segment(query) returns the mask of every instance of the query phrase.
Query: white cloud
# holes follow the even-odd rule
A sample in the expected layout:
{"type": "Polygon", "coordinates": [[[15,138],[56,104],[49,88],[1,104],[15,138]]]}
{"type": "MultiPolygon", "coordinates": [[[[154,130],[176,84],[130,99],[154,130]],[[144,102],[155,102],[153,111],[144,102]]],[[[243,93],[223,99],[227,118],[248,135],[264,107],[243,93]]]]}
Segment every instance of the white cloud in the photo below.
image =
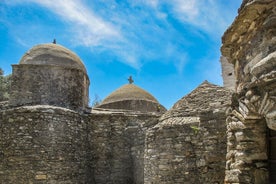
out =
{"type": "Polygon", "coordinates": [[[159,3],[158,4],[158,0],[145,0],[145,3],[155,8],[157,7],[159,3]]]}
{"type": "Polygon", "coordinates": [[[187,55],[186,53],[182,53],[180,56],[179,54],[178,61],[175,62],[175,66],[179,74],[183,73],[183,71],[187,63],[187,55]]]}
{"type": "Polygon", "coordinates": [[[177,19],[186,24],[193,26],[198,30],[200,30],[208,34],[216,39],[220,39],[220,38],[223,33],[233,20],[232,20],[236,12],[231,12],[229,5],[239,5],[241,0],[230,0],[232,1],[224,0],[169,0],[171,1],[165,0],[137,0],[135,4],[143,4],[152,7],[156,17],[166,19],[169,12],[177,19]],[[168,12],[164,12],[164,6],[165,8],[168,12]]]}
{"type": "Polygon", "coordinates": [[[185,19],[183,20],[192,21],[198,16],[199,12],[199,8],[198,6],[199,4],[197,0],[185,0],[187,1],[179,0],[172,0],[172,4],[174,9],[178,14],[184,16],[181,18],[185,19]]]}
{"type": "Polygon", "coordinates": [[[16,0],[12,3],[34,3],[44,7],[61,17],[65,21],[71,24],[71,28],[78,36],[78,38],[83,38],[78,40],[82,44],[87,46],[100,45],[102,41],[116,37],[120,37],[120,33],[116,27],[110,23],[106,21],[95,15],[92,10],[86,8],[85,4],[84,4],[79,0],[24,0],[18,1],[20,0],[16,0]]]}
{"type": "MultiPolygon", "coordinates": [[[[175,18],[179,19],[182,22],[196,27],[196,28],[205,32],[212,36],[219,38],[229,25],[232,21],[233,13],[228,11],[227,6],[229,3],[221,1],[213,0],[173,0],[169,1],[163,0],[158,0],[157,4],[161,5],[170,5],[171,11],[175,18]]],[[[233,0],[233,3],[240,3],[239,0],[233,0]]]]}
{"type": "Polygon", "coordinates": [[[212,0],[188,0],[184,1],[180,0],[173,0],[172,3],[173,9],[176,17],[185,23],[187,23],[195,26],[202,30],[206,31],[210,33],[215,31],[220,33],[223,29],[225,23],[221,16],[222,15],[217,6],[217,1],[216,3],[212,0]],[[214,23],[216,23],[216,26],[214,26],[214,23]]]}
{"type": "MultiPolygon", "coordinates": [[[[209,0],[173,0],[169,1],[165,0],[128,0],[124,1],[106,0],[97,1],[77,0],[12,0],[14,1],[3,0],[7,4],[19,4],[27,6],[31,3],[38,5],[54,13],[57,17],[65,22],[65,30],[52,30],[60,39],[61,35],[64,39],[70,40],[73,45],[89,47],[96,53],[107,52],[118,60],[135,68],[140,68],[144,61],[162,61],[166,60],[170,61],[175,60],[174,63],[180,73],[185,65],[186,56],[183,49],[178,50],[178,47],[186,46],[185,33],[179,31],[167,18],[172,15],[183,22],[196,27],[196,31],[199,29],[209,33],[221,36],[221,32],[226,29],[221,25],[225,20],[223,10],[217,5],[219,1],[209,0]],[[172,43],[176,47],[166,47],[167,43],[172,43]],[[167,58],[160,57],[160,52],[164,52],[167,58]],[[178,59],[174,56],[180,56],[183,55],[182,59],[178,59]],[[59,32],[66,32],[62,35],[59,32]],[[174,42],[177,40],[178,45],[174,42]]],[[[38,36],[42,37],[46,30],[53,29],[51,26],[40,24],[41,28],[37,28],[32,32],[30,24],[26,33],[20,31],[20,35],[25,35],[17,38],[24,45],[24,40],[30,40],[25,36],[29,33],[34,33],[39,32],[38,36]]],[[[21,28],[26,25],[17,25],[21,28]]],[[[23,30],[14,28],[11,30],[23,30]]],[[[36,25],[35,21],[30,23],[36,25]]]]}
{"type": "Polygon", "coordinates": [[[166,56],[171,59],[173,59],[169,62],[172,62],[174,65],[179,74],[181,74],[183,71],[187,63],[188,59],[188,53],[184,52],[183,50],[179,50],[179,48],[172,43],[168,43],[164,51],[166,56]]]}
{"type": "MultiPolygon", "coordinates": [[[[71,31],[66,30],[66,32],[71,34],[66,36],[71,40],[72,44],[76,46],[83,46],[92,48],[93,52],[101,52],[107,50],[114,53],[117,58],[122,62],[127,64],[135,68],[140,68],[139,55],[135,53],[135,44],[130,41],[124,37],[118,27],[117,27],[106,21],[98,15],[96,13],[80,0],[14,0],[5,2],[6,4],[11,5],[23,4],[29,3],[33,3],[43,7],[57,15],[64,21],[67,23],[68,29],[71,31]]],[[[16,41],[23,46],[26,46],[26,40],[31,40],[25,36],[28,34],[23,34],[25,37],[15,36],[16,41]]],[[[118,21],[125,21],[121,18],[125,15],[121,14],[122,17],[117,17],[116,12],[110,13],[114,15],[112,18],[118,21]]],[[[17,30],[16,27],[23,27],[20,25],[9,25],[13,30],[17,30]]],[[[48,28],[40,25],[45,31],[48,28]]],[[[40,38],[43,34],[40,30],[40,38]]],[[[117,5],[114,1],[112,5],[117,5]]],[[[31,32],[31,28],[27,31],[31,32]]],[[[16,31],[13,35],[17,35],[16,31]]],[[[30,45],[26,47],[30,47],[30,45]]]]}

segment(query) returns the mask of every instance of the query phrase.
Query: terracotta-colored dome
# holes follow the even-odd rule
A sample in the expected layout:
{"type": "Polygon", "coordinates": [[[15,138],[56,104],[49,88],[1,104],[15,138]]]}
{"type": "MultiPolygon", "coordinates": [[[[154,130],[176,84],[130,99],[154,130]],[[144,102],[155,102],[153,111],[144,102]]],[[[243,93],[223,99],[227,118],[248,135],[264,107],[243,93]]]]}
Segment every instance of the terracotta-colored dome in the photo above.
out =
{"type": "Polygon", "coordinates": [[[21,59],[19,63],[20,64],[24,64],[45,65],[50,65],[66,67],[74,68],[79,69],[86,73],[86,69],[81,60],[75,53],[64,47],[60,45],[56,44],[41,44],[36,46],[35,46],[25,53],[21,59]]]}

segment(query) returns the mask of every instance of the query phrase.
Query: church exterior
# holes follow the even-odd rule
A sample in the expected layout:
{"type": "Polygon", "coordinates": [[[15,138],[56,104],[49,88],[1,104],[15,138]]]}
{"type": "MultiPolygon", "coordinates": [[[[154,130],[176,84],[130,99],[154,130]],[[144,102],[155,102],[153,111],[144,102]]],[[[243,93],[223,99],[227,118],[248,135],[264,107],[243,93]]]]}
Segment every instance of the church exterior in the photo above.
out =
{"type": "Polygon", "coordinates": [[[60,184],[78,183],[89,184],[157,184],[223,183],[234,184],[252,183],[257,184],[276,183],[276,77],[276,43],[275,31],[276,23],[276,2],[272,0],[244,0],[239,10],[239,14],[222,38],[221,58],[224,87],[217,86],[205,81],[189,94],[181,99],[168,111],[148,92],[132,83],[131,78],[129,84],[120,87],[104,99],[102,103],[91,109],[88,105],[88,90],[90,82],[85,67],[79,57],[73,52],[58,44],[43,44],[35,46],[25,53],[18,64],[12,66],[12,93],[9,102],[0,102],[0,183],[7,184],[45,183],[60,184]]]}

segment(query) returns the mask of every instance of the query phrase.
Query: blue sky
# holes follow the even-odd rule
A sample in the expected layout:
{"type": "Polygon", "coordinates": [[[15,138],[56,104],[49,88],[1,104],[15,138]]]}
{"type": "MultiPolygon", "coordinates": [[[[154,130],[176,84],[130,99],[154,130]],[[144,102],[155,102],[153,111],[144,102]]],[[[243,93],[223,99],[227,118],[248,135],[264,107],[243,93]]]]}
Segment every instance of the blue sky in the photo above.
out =
{"type": "Polygon", "coordinates": [[[92,0],[0,0],[0,66],[7,74],[11,73],[11,64],[17,64],[25,52],[35,45],[43,43],[50,43],[55,37],[58,43],[75,52],[83,61],[87,69],[90,80],[90,98],[92,102],[96,94],[102,99],[119,87],[127,83],[128,76],[132,75],[136,84],[152,94],[168,109],[178,100],[195,88],[206,79],[215,84],[222,85],[221,69],[219,61],[220,55],[221,37],[223,33],[232,22],[237,14],[237,10],[241,4],[241,0],[92,0]]]}

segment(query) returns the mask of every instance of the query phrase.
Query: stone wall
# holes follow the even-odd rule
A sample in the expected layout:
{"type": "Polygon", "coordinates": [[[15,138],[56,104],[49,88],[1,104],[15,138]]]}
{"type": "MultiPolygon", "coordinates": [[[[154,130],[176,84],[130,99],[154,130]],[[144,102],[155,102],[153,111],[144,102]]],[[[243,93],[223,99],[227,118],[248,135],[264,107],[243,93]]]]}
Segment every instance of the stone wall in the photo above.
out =
{"type": "Polygon", "coordinates": [[[167,112],[161,117],[159,123],[155,126],[147,131],[146,137],[145,158],[145,166],[144,171],[146,184],[173,184],[177,183],[181,184],[200,183],[223,183],[225,175],[226,135],[226,108],[230,103],[231,91],[226,89],[209,83],[205,81],[196,89],[181,99],[167,112]]]}
{"type": "Polygon", "coordinates": [[[9,107],[9,102],[7,101],[3,101],[1,102],[0,103],[0,110],[8,109],[9,107]]]}
{"type": "Polygon", "coordinates": [[[226,168],[226,172],[225,183],[258,183],[262,184],[268,183],[268,174],[267,170],[268,166],[267,160],[268,158],[267,154],[266,133],[267,129],[264,119],[248,119],[246,120],[237,118],[236,116],[230,115],[227,120],[227,153],[226,157],[227,161],[226,168]]]}
{"type": "Polygon", "coordinates": [[[39,106],[27,106],[9,109],[0,111],[0,128],[1,132],[0,139],[0,181],[6,184],[13,183],[87,183],[107,184],[110,183],[125,184],[127,183],[144,184],[144,149],[145,133],[147,129],[155,125],[160,115],[156,114],[146,114],[126,112],[98,111],[93,110],[92,114],[80,114],[74,111],[58,107],[41,105],[39,106]]]}
{"type": "Polygon", "coordinates": [[[144,145],[145,130],[149,127],[155,125],[159,116],[154,115],[119,113],[108,113],[96,112],[94,111],[89,117],[89,131],[91,167],[92,167],[94,178],[94,183],[101,184],[106,184],[110,183],[123,184],[129,183],[142,184],[144,183],[143,171],[144,145]]]}
{"type": "Polygon", "coordinates": [[[146,116],[140,116],[138,121],[131,121],[128,125],[126,132],[130,138],[131,142],[131,154],[133,167],[134,183],[137,184],[144,184],[144,163],[145,145],[146,131],[158,123],[158,119],[156,116],[150,118],[146,116]]]}
{"type": "Polygon", "coordinates": [[[239,15],[225,33],[222,39],[223,43],[221,50],[223,55],[230,63],[234,64],[236,79],[238,83],[237,88],[239,93],[250,83],[258,83],[259,80],[271,80],[275,74],[275,69],[276,65],[275,60],[275,49],[276,51],[275,42],[275,14],[276,12],[274,0],[253,0],[248,3],[245,0],[242,7],[239,11],[239,15]]]}
{"type": "Polygon", "coordinates": [[[126,118],[120,116],[98,115],[94,115],[89,118],[89,135],[91,155],[89,156],[91,159],[91,166],[93,171],[94,179],[94,183],[100,184],[117,183],[133,183],[133,173],[132,162],[130,152],[130,145],[125,134],[124,130],[126,126],[126,118]]]}
{"type": "Polygon", "coordinates": [[[207,112],[200,117],[175,117],[164,120],[147,132],[145,156],[145,184],[170,184],[211,183],[223,183],[224,177],[226,146],[226,137],[225,133],[226,129],[225,118],[225,114],[217,113],[207,112]]]}
{"type": "Polygon", "coordinates": [[[88,167],[86,162],[87,158],[86,152],[87,146],[87,129],[86,124],[78,113],[65,109],[48,106],[33,106],[31,107],[23,107],[1,111],[0,112],[0,179],[1,183],[9,184],[44,183],[56,183],[60,184],[64,183],[86,183],[86,178],[93,177],[89,172],[88,167]]]}
{"type": "Polygon", "coordinates": [[[75,110],[82,110],[87,107],[88,103],[88,94],[89,80],[86,75],[83,71],[78,69],[66,68],[58,66],[21,64],[22,65],[13,65],[12,83],[11,87],[12,95],[11,93],[10,103],[12,106],[29,105],[53,105],[57,106],[64,107],[75,110]]]}
{"type": "Polygon", "coordinates": [[[228,142],[227,147],[227,162],[225,183],[276,183],[275,177],[269,177],[270,173],[275,173],[275,160],[272,161],[268,152],[269,142],[267,139],[267,129],[276,130],[276,76],[276,28],[276,1],[272,0],[244,0],[239,10],[239,14],[233,23],[225,33],[223,39],[222,54],[228,61],[234,65],[237,83],[237,90],[232,99],[232,108],[228,115],[227,122],[227,138],[228,142]]]}

